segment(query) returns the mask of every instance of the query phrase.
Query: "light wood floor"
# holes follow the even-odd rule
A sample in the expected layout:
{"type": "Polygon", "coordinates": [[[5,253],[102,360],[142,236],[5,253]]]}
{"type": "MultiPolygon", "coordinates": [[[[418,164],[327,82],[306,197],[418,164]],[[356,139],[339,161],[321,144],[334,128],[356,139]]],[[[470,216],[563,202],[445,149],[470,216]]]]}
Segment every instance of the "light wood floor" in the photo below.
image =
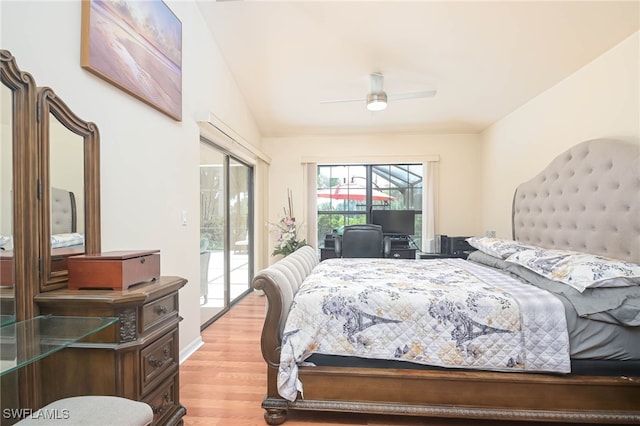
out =
{"type": "MultiPolygon", "coordinates": [[[[260,333],[264,317],[266,298],[254,292],[237,304],[225,315],[202,332],[204,345],[180,366],[180,402],[188,409],[184,420],[185,426],[264,426],[263,411],[260,405],[266,389],[266,367],[260,351],[260,333]]],[[[359,415],[336,413],[316,413],[290,412],[285,426],[319,425],[386,425],[472,426],[512,425],[506,422],[458,420],[391,416],[359,415]]],[[[528,426],[532,423],[517,422],[512,424],[519,426],[528,426]]]]}

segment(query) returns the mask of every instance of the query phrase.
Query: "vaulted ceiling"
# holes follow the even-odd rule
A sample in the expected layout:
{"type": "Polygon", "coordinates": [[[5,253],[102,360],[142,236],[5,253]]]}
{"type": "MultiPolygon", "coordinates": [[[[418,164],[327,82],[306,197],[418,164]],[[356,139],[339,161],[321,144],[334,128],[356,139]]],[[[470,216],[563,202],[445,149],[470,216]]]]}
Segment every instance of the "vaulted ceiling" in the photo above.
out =
{"type": "Polygon", "coordinates": [[[640,29],[640,1],[529,1],[437,1],[325,1],[199,1],[199,6],[263,136],[280,136],[395,132],[465,133],[479,132],[587,64],[640,29]],[[365,97],[369,89],[367,76],[374,71],[384,73],[384,92],[393,93],[436,89],[436,97],[391,101],[383,112],[369,112],[363,102],[323,104],[324,100],[365,97]]]}

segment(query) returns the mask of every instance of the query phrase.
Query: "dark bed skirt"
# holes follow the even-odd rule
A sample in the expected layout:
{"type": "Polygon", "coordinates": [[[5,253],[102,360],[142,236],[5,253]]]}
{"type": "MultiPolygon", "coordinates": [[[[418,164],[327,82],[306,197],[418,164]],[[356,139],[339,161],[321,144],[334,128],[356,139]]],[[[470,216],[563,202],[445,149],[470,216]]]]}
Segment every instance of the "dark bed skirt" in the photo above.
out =
{"type": "MultiPolygon", "coordinates": [[[[398,360],[385,360],[371,359],[333,355],[313,354],[305,361],[320,366],[343,367],[376,368],[422,370],[429,370],[444,371],[452,369],[440,367],[418,364],[406,361],[398,360]]],[[[575,375],[600,376],[617,376],[640,377],[640,360],[629,360],[625,361],[611,360],[577,360],[571,359],[571,372],[575,375]]],[[[479,371],[477,370],[466,370],[469,371],[479,371]]],[[[460,369],[460,371],[465,371],[465,369],[460,369]]]]}

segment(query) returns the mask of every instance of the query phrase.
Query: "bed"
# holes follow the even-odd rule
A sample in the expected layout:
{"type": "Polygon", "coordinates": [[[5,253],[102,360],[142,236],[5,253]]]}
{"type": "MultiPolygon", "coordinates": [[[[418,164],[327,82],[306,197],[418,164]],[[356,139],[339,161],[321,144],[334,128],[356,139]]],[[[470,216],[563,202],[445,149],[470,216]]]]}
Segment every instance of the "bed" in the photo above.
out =
{"type": "Polygon", "coordinates": [[[481,419],[607,424],[640,424],[640,282],[637,275],[640,264],[640,146],[613,140],[593,140],[576,145],[556,158],[533,179],[518,186],[513,197],[512,239],[504,240],[478,237],[469,241],[478,249],[466,260],[336,259],[319,264],[316,249],[306,246],[256,274],[252,284],[267,296],[267,310],[261,338],[262,355],[268,366],[266,395],[262,403],[267,424],[282,424],[289,410],[333,411],[481,419]],[[428,344],[404,345],[394,342],[396,353],[385,357],[376,340],[392,333],[404,317],[391,304],[344,310],[346,300],[364,299],[371,304],[374,283],[363,282],[391,267],[384,292],[405,303],[397,287],[409,287],[416,299],[427,279],[436,292],[430,294],[432,311],[422,315],[434,323],[423,328],[441,331],[447,342],[436,351],[428,344]],[[305,331],[305,308],[318,310],[329,320],[317,331],[305,331]],[[471,365],[489,351],[477,342],[496,337],[500,361],[471,365]],[[553,348],[552,355],[515,348],[516,341],[538,339],[538,349],[553,348]],[[542,326],[546,308],[555,310],[540,336],[524,328],[524,323],[542,326]],[[536,312],[523,302],[529,290],[541,298],[536,312]],[[451,268],[471,276],[454,290],[451,268]],[[317,309],[303,301],[318,294],[326,303],[317,309]],[[477,317],[467,316],[470,298],[483,314],[477,317]],[[521,310],[504,318],[499,305],[521,310]],[[493,294],[478,297],[473,286],[488,288],[493,294]],[[446,353],[465,354],[447,365],[446,353]],[[488,307],[476,302],[495,298],[499,304],[488,307]],[[512,295],[504,288],[519,287],[524,295],[512,295]],[[393,284],[390,276],[409,275],[393,284]],[[317,335],[334,339],[329,342],[315,340],[317,335]],[[522,324],[513,326],[514,316],[522,319],[522,324]],[[378,334],[365,334],[384,327],[378,334]],[[334,349],[342,344],[344,354],[334,349]],[[473,293],[456,295],[459,290],[473,293]]]}

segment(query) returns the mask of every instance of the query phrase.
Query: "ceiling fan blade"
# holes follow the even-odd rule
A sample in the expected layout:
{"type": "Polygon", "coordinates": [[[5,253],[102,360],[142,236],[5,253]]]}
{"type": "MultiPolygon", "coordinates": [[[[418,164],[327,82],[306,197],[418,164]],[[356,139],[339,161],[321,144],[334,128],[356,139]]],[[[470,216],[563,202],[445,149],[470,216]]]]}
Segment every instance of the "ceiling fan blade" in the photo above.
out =
{"type": "MultiPolygon", "coordinates": [[[[364,98],[351,98],[328,100],[319,101],[323,104],[357,102],[365,102],[372,96],[383,96],[386,102],[387,96],[383,89],[384,77],[382,73],[378,72],[374,72],[369,75],[370,93],[364,98]]],[[[388,100],[390,101],[407,99],[432,97],[436,95],[436,90],[428,90],[424,91],[420,91],[396,93],[388,95],[388,100]]]]}
{"type": "Polygon", "coordinates": [[[328,100],[320,101],[321,104],[337,103],[356,102],[364,102],[367,100],[364,98],[354,98],[350,99],[344,99],[328,100]]]}
{"type": "Polygon", "coordinates": [[[437,91],[435,89],[433,90],[413,92],[409,92],[389,94],[389,101],[406,99],[421,98],[432,97],[436,95],[437,91]]]}

